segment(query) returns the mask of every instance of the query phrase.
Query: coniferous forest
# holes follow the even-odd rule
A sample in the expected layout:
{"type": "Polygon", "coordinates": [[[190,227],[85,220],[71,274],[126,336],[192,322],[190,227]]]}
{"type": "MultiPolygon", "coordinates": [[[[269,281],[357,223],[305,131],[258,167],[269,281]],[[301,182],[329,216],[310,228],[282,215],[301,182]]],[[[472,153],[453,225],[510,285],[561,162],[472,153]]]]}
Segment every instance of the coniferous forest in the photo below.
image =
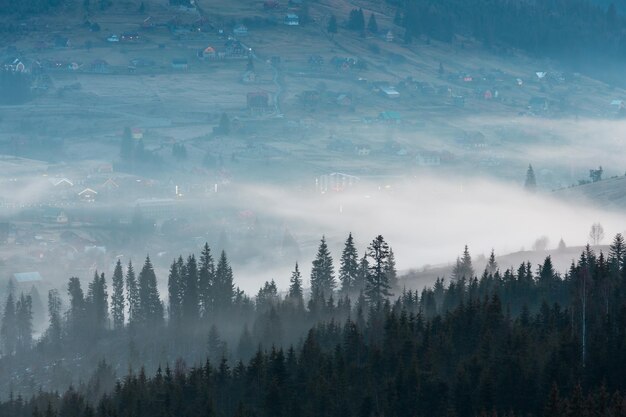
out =
{"type": "Polygon", "coordinates": [[[311,292],[304,292],[302,276],[296,264],[286,293],[279,292],[274,282],[266,282],[253,299],[235,287],[233,273],[225,253],[215,257],[206,244],[198,258],[193,255],[173,260],[168,277],[168,304],[163,304],[149,257],[140,268],[118,264],[110,280],[97,273],[84,292],[79,278],[70,278],[67,287],[70,303],[64,309],[58,291],[49,292],[49,328],[39,340],[32,342],[30,297],[10,294],[3,309],[1,374],[12,375],[11,392],[0,405],[1,417],[291,416],[626,416],[626,249],[622,235],[616,235],[607,254],[587,246],[567,272],[556,272],[549,257],[536,268],[526,262],[515,269],[500,270],[493,253],[484,272],[476,274],[467,246],[449,281],[438,279],[433,286],[417,291],[398,288],[393,251],[381,235],[375,238],[360,257],[350,234],[336,263],[323,238],[311,267],[311,292]],[[61,387],[82,365],[92,371],[67,389],[61,387]],[[49,383],[44,389],[31,382],[35,378],[49,383]],[[27,370],[16,379],[14,369],[27,370]]]}

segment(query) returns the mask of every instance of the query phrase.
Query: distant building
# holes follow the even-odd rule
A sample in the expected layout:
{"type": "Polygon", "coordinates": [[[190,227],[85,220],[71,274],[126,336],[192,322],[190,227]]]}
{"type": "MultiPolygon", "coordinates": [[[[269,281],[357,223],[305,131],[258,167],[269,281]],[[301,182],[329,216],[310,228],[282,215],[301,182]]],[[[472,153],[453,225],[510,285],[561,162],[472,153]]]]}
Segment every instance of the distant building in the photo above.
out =
{"type": "Polygon", "coordinates": [[[332,174],[323,175],[316,179],[316,188],[318,192],[324,193],[332,191],[335,192],[341,192],[347,189],[351,188],[359,183],[360,179],[356,176],[340,173],[330,173],[332,174]]]}
{"type": "Polygon", "coordinates": [[[299,16],[296,14],[291,13],[286,15],[284,20],[284,24],[290,26],[298,26],[299,24],[299,16]]]}
{"type": "Polygon", "coordinates": [[[424,167],[428,167],[437,166],[441,165],[441,158],[440,153],[423,151],[418,153],[415,158],[415,161],[418,166],[424,167]]]}
{"type": "Polygon", "coordinates": [[[87,202],[91,202],[95,201],[98,192],[90,188],[85,188],[85,189],[78,193],[78,196],[81,201],[87,202]]]}
{"type": "Polygon", "coordinates": [[[176,199],[161,199],[155,198],[153,199],[137,199],[135,206],[135,210],[146,218],[150,219],[159,220],[168,219],[176,217],[176,199]]]}
{"type": "Polygon", "coordinates": [[[392,98],[393,99],[397,98],[401,95],[400,94],[395,88],[396,87],[388,86],[381,86],[380,89],[382,95],[388,98],[392,98]]]}
{"type": "Polygon", "coordinates": [[[401,114],[395,111],[384,111],[379,114],[379,120],[382,122],[389,124],[400,124],[402,121],[401,114]]]}
{"type": "Polygon", "coordinates": [[[269,94],[265,92],[251,92],[247,94],[247,109],[253,114],[262,114],[266,112],[270,109],[269,98],[269,94]]]}
{"type": "Polygon", "coordinates": [[[391,30],[388,30],[385,36],[386,43],[387,42],[393,42],[394,40],[394,36],[391,30]]]}
{"type": "Polygon", "coordinates": [[[42,281],[42,277],[40,273],[36,271],[31,272],[24,272],[14,273],[12,277],[13,282],[18,286],[31,286],[36,284],[40,284],[42,281]]]}
{"type": "Polygon", "coordinates": [[[248,34],[248,29],[245,25],[241,24],[239,24],[234,27],[233,32],[236,36],[247,36],[248,34]]]}
{"type": "Polygon", "coordinates": [[[179,58],[180,59],[173,59],[171,63],[171,67],[174,69],[179,70],[187,70],[188,68],[188,63],[187,59],[183,59],[179,58]]]}

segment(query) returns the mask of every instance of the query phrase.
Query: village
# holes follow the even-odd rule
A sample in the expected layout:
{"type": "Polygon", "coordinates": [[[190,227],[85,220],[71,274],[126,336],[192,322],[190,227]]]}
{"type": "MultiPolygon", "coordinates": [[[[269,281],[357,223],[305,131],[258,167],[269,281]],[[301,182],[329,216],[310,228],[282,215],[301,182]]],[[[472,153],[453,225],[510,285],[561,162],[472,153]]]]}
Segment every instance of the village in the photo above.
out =
{"type": "MultiPolygon", "coordinates": [[[[26,74],[32,79],[31,98],[23,104],[0,106],[0,165],[4,174],[0,203],[3,274],[37,273],[28,280],[47,280],[111,269],[115,260],[136,243],[132,235],[148,241],[135,253],[163,254],[157,266],[167,268],[170,244],[192,251],[206,240],[225,247],[224,238],[261,233],[254,203],[230,204],[246,185],[252,183],[285,186],[297,193],[320,196],[352,190],[364,194],[381,193],[424,175],[483,175],[520,183],[528,163],[535,162],[533,144],[559,145],[568,139],[566,134],[552,130],[550,120],[588,118],[620,119],[624,114],[626,91],[512,51],[487,51],[471,39],[459,39],[452,44],[420,38],[407,45],[391,11],[379,5],[365,12],[376,16],[378,29],[355,33],[343,24],[352,6],[347,2],[336,33],[327,32],[331,9],[323,3],[271,1],[238,2],[216,14],[206,1],[174,6],[157,2],[119,4],[104,12],[92,11],[63,26],[53,16],[23,19],[17,32],[1,34],[0,62],[7,71],[26,74]],[[125,160],[120,150],[126,134],[134,154],[125,160]],[[38,265],[50,265],[53,258],[58,269],[38,270],[38,265]]],[[[586,160],[575,166],[557,161],[548,166],[547,158],[537,176],[547,190],[574,184],[587,170],[586,160]]],[[[272,218],[262,232],[280,247],[289,246],[287,226],[272,218]]],[[[309,237],[300,237],[300,246],[307,246],[309,237]]]]}

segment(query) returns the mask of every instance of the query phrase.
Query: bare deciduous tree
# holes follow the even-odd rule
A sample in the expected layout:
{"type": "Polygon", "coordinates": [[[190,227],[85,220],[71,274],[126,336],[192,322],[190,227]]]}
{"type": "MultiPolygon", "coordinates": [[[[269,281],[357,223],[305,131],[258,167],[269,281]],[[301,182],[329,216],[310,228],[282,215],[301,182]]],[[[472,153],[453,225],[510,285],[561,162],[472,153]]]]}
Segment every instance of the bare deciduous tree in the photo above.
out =
{"type": "Polygon", "coordinates": [[[602,225],[599,223],[594,223],[591,227],[589,234],[589,237],[593,245],[596,246],[603,240],[604,236],[604,231],[602,225]]]}

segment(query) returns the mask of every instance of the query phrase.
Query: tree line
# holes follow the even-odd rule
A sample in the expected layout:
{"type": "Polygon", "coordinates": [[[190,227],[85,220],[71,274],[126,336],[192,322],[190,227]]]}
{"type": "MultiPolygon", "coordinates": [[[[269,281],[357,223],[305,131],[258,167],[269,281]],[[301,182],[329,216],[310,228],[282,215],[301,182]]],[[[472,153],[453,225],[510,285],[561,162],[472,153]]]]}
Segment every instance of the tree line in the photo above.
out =
{"type": "MultiPolygon", "coordinates": [[[[562,276],[554,270],[549,256],[534,272],[527,262],[516,270],[500,270],[493,256],[481,276],[461,276],[445,285],[442,279],[421,291],[405,291],[378,304],[374,298],[359,295],[360,301],[343,316],[317,321],[299,342],[280,346],[265,345],[255,348],[247,360],[229,360],[225,355],[189,366],[184,361],[158,366],[151,377],[141,368],[114,382],[111,391],[95,398],[88,396],[96,384],[91,380],[87,386],[71,388],[62,394],[42,391],[29,398],[14,396],[0,404],[0,415],[9,417],[216,416],[468,416],[626,416],[626,380],[622,377],[626,364],[626,249],[621,235],[616,235],[607,255],[588,246],[562,276]]],[[[107,374],[107,365],[100,363],[99,374],[107,374]]],[[[272,293],[273,283],[267,283],[267,292],[272,293]]],[[[369,250],[377,252],[373,241],[369,250]]]]}

